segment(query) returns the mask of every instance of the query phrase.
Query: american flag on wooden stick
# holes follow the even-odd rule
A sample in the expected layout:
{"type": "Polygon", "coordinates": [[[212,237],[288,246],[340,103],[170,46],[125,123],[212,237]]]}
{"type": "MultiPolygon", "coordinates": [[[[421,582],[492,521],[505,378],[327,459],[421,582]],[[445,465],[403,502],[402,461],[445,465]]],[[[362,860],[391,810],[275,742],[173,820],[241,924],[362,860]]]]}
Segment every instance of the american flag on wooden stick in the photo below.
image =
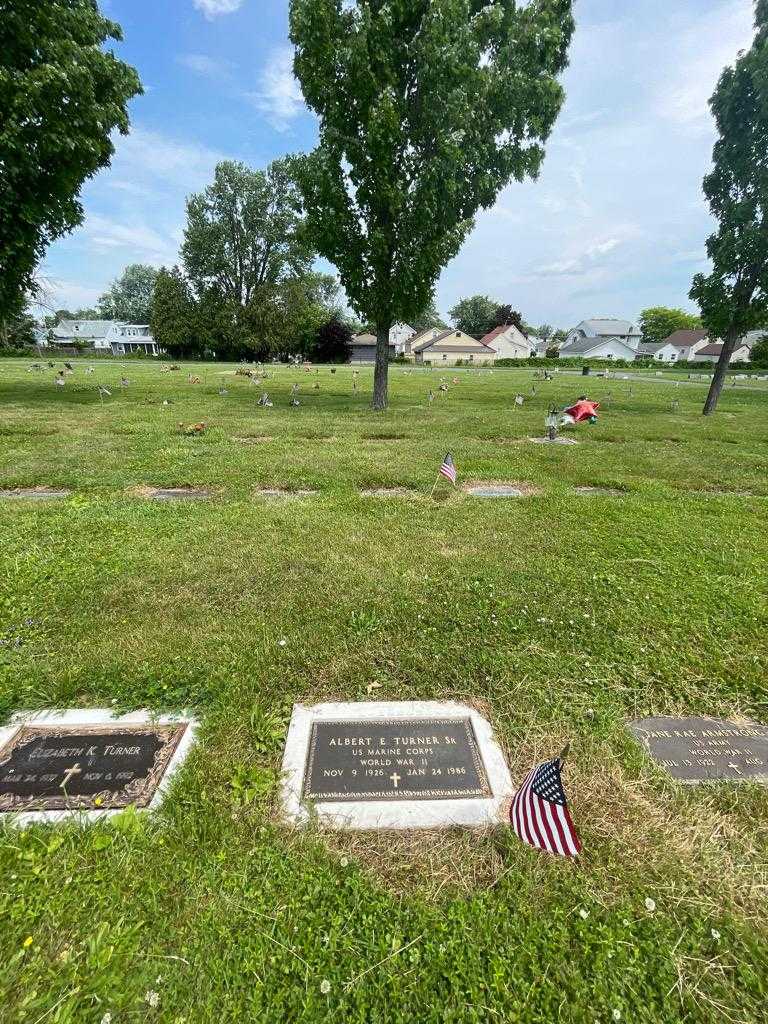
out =
{"type": "Polygon", "coordinates": [[[537,849],[568,857],[575,857],[582,847],[569,812],[561,777],[562,762],[559,757],[535,766],[527,775],[515,797],[510,812],[511,823],[514,831],[522,841],[537,849]]]}
{"type": "Polygon", "coordinates": [[[457,470],[450,453],[446,453],[439,470],[440,475],[444,476],[455,485],[457,477],[457,470]]]}

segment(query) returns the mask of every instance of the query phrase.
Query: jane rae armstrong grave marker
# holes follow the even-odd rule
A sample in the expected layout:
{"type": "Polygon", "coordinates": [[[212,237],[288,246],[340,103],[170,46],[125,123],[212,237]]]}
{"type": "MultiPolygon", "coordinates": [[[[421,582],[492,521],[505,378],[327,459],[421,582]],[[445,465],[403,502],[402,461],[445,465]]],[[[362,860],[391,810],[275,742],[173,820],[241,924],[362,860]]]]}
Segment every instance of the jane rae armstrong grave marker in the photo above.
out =
{"type": "Polygon", "coordinates": [[[77,711],[59,714],[47,712],[15,719],[10,726],[0,730],[0,814],[18,814],[18,820],[56,820],[75,814],[93,818],[118,813],[130,805],[140,809],[157,807],[170,776],[184,758],[193,740],[195,723],[186,718],[168,717],[152,720],[143,712],[115,718],[107,711],[77,711]]]}
{"type": "Polygon", "coordinates": [[[427,828],[456,825],[487,825],[501,821],[505,802],[512,796],[512,785],[504,758],[488,723],[472,708],[451,702],[361,702],[318,705],[310,708],[298,705],[294,708],[283,763],[283,815],[294,824],[306,823],[314,813],[319,821],[338,828],[427,828]]]}
{"type": "Polygon", "coordinates": [[[667,717],[653,717],[629,723],[630,730],[656,762],[662,766],[677,781],[692,784],[708,781],[768,781],[768,727],[755,724],[738,724],[726,720],[694,717],[679,718],[667,717]]]}

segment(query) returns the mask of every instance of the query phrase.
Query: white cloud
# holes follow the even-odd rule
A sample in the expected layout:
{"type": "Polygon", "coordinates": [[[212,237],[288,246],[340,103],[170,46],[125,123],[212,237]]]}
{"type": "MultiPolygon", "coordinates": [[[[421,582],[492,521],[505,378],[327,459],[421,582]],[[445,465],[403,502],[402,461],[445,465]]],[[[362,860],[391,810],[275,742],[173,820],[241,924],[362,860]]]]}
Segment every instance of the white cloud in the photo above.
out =
{"type": "Polygon", "coordinates": [[[608,255],[618,248],[622,240],[613,236],[590,244],[579,254],[571,258],[554,262],[550,264],[541,266],[533,271],[532,277],[545,277],[581,275],[592,271],[603,262],[602,258],[608,255]]]}
{"type": "Polygon", "coordinates": [[[202,12],[208,21],[218,16],[235,12],[242,6],[242,0],[193,0],[194,7],[202,12]]]}
{"type": "Polygon", "coordinates": [[[707,15],[695,19],[692,25],[680,33],[677,42],[673,73],[661,79],[657,99],[657,109],[660,116],[680,126],[699,131],[710,131],[711,117],[708,102],[714,92],[720,75],[725,66],[734,64],[740,50],[748,48],[754,35],[752,5],[739,0],[728,0],[707,15]]]}
{"type": "Polygon", "coordinates": [[[198,74],[213,79],[225,79],[230,77],[234,66],[229,60],[218,60],[204,54],[189,53],[176,56],[177,63],[198,74]]]}
{"type": "Polygon", "coordinates": [[[287,131],[291,122],[306,109],[299,84],[293,74],[293,54],[290,48],[284,47],[274,50],[262,74],[260,90],[246,95],[265,116],[269,123],[279,132],[287,131]]]}

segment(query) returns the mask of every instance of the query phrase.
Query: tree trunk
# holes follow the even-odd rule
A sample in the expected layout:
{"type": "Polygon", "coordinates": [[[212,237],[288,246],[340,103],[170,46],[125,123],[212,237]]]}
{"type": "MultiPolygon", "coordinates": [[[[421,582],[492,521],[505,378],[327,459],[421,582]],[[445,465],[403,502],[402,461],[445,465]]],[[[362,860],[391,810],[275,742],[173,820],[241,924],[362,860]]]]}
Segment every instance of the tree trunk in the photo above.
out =
{"type": "Polygon", "coordinates": [[[713,413],[717,406],[720,395],[724,385],[727,371],[739,337],[737,329],[731,327],[727,333],[703,410],[703,415],[707,416],[713,413]]]}
{"type": "Polygon", "coordinates": [[[388,373],[389,345],[390,324],[377,323],[377,334],[376,359],[374,375],[373,409],[377,411],[384,411],[387,407],[388,373]]]}

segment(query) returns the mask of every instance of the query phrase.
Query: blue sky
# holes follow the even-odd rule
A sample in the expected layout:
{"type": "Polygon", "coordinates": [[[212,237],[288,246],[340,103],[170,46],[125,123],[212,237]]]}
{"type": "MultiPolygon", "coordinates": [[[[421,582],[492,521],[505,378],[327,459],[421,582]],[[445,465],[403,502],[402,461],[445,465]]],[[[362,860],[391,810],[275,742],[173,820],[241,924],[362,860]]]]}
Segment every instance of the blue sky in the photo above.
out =
{"type": "MultiPolygon", "coordinates": [[[[707,103],[721,70],[752,39],[752,0],[576,0],[577,30],[565,79],[568,98],[549,143],[543,171],[537,183],[513,184],[500,195],[494,209],[479,214],[474,232],[441,277],[436,299],[444,315],[458,297],[483,292],[519,308],[529,322],[567,327],[590,315],[612,315],[635,319],[646,305],[691,305],[686,298],[692,274],[706,266],[704,242],[713,225],[701,195],[701,179],[709,167],[714,134],[707,103]]],[[[292,75],[285,0],[102,0],[103,11],[123,26],[125,40],[116,50],[139,70],[146,92],[131,104],[131,136],[119,139],[113,163],[84,187],[85,223],[51,249],[42,267],[54,306],[90,306],[129,262],[172,264],[176,259],[183,228],[185,196],[209,183],[217,160],[234,157],[258,168],[288,152],[312,149],[317,129],[292,75]]]]}

